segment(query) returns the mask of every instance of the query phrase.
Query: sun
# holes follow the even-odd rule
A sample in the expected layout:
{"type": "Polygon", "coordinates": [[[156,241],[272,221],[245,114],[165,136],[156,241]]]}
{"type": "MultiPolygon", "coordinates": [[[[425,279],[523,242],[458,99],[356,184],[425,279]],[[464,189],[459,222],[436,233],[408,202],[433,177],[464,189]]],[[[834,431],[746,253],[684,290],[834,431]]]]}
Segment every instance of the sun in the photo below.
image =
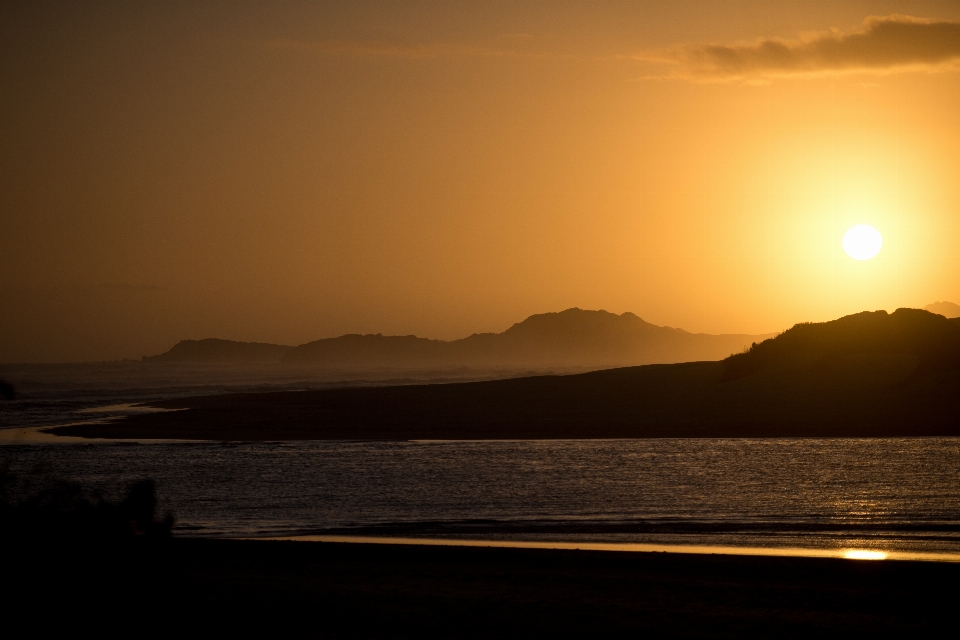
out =
{"type": "Polygon", "coordinates": [[[843,237],[842,244],[845,251],[849,256],[857,260],[868,260],[876,256],[879,252],[882,246],[882,236],[874,227],[864,224],[860,224],[853,227],[848,230],[843,237]]]}

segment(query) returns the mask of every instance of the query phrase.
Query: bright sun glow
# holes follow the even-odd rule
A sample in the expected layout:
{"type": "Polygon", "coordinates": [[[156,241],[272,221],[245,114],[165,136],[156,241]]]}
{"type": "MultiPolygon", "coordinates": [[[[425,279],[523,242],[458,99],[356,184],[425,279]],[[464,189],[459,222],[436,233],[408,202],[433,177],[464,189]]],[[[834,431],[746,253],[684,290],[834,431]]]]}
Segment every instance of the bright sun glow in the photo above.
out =
{"type": "Polygon", "coordinates": [[[849,256],[857,260],[867,260],[872,258],[878,254],[882,246],[882,236],[876,229],[869,225],[861,224],[848,229],[843,238],[842,244],[845,251],[849,256]]]}

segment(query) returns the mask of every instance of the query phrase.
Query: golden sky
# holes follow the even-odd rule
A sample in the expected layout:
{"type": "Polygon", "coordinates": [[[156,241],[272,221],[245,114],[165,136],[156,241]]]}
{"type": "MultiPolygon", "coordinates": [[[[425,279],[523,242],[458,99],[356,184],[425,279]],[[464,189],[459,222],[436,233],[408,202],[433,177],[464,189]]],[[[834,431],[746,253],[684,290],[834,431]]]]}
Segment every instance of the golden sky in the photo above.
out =
{"type": "Polygon", "coordinates": [[[657,2],[464,2],[4,3],[0,8],[0,362],[110,359],[159,353],[180,339],[210,337],[294,344],[350,332],[408,334],[447,339],[503,329],[531,314],[573,307],[634,312],[650,322],[701,332],[768,332],[868,309],[889,309],[960,297],[960,3],[919,1],[657,2]],[[859,263],[842,253],[842,233],[855,224],[871,224],[884,235],[878,257],[859,263]]]}

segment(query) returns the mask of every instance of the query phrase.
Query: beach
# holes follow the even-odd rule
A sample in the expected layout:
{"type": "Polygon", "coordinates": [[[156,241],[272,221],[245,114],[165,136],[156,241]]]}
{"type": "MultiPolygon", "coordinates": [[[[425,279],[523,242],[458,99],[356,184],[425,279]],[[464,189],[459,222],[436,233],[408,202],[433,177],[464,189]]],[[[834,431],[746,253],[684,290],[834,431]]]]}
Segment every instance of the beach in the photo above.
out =
{"type": "Polygon", "coordinates": [[[929,633],[951,623],[960,564],[942,563],[528,549],[509,549],[235,540],[175,539],[157,543],[82,550],[65,541],[36,554],[18,554],[5,579],[8,605],[30,612],[42,606],[96,613],[104,625],[118,621],[122,611],[156,620],[156,628],[171,633],[189,629],[303,631],[327,637],[482,637],[527,634],[558,636],[636,633],[675,637],[811,636],[843,633],[860,637],[929,633]]]}

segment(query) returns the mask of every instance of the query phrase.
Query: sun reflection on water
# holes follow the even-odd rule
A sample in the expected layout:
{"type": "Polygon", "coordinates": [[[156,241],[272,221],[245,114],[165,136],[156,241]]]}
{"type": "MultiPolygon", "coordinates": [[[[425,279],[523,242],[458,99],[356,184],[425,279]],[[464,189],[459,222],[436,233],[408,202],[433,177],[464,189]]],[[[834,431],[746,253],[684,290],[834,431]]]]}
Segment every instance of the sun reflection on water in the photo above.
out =
{"type": "Polygon", "coordinates": [[[690,554],[731,555],[821,558],[837,558],[861,560],[960,562],[960,554],[954,553],[899,551],[881,551],[861,549],[714,546],[635,543],[578,542],[566,541],[452,538],[413,538],[349,535],[310,535],[256,537],[244,538],[251,540],[278,540],[311,542],[407,545],[485,547],[596,551],[679,553],[690,554]]]}
{"type": "Polygon", "coordinates": [[[867,560],[885,560],[888,556],[887,552],[856,549],[851,549],[843,551],[843,557],[848,559],[867,560]]]}

